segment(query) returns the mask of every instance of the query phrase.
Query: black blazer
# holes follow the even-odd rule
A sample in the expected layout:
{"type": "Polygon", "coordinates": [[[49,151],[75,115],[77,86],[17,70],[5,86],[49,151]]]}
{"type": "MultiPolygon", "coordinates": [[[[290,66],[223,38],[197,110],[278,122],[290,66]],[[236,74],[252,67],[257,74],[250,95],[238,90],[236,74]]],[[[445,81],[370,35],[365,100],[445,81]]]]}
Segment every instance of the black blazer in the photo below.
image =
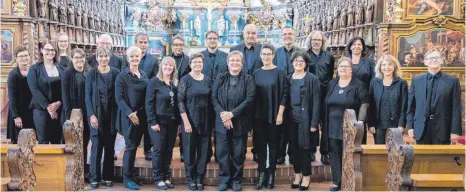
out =
{"type": "MultiPolygon", "coordinates": [[[[145,72],[149,79],[157,75],[159,68],[159,63],[158,59],[153,56],[152,54],[146,53],[144,60],[144,63],[140,63],[139,68],[140,69],[145,72]],[[143,68],[140,67],[143,66],[143,68]]],[[[129,64],[128,60],[126,55],[123,55],[122,58],[122,67],[121,65],[122,70],[127,68],[129,64]]]]}
{"type": "MultiPolygon", "coordinates": [[[[117,56],[112,53],[110,55],[110,59],[109,64],[110,66],[115,68],[119,70],[122,70],[123,61],[121,57],[117,56]]],[[[98,66],[98,61],[97,63],[96,55],[94,54],[87,57],[86,58],[87,61],[90,67],[95,68],[98,66]]]]}
{"type": "Polygon", "coordinates": [[[307,52],[311,61],[309,65],[309,72],[316,75],[322,85],[322,88],[325,88],[329,82],[333,79],[335,63],[335,59],[334,57],[329,51],[321,50],[319,59],[315,60],[314,58],[312,50],[310,50],[307,52]]]}
{"type": "MultiPolygon", "coordinates": [[[[76,84],[76,78],[75,74],[78,73],[82,73],[77,71],[73,68],[67,68],[65,71],[61,81],[62,87],[62,103],[63,109],[61,119],[62,125],[66,120],[70,119],[72,109],[76,108],[80,108],[77,105],[77,99],[78,93],[75,91],[79,88],[76,84]]],[[[83,115],[84,117],[86,113],[86,111],[82,111],[83,115]]]]}
{"type": "MultiPolygon", "coordinates": [[[[38,63],[33,65],[32,65],[28,72],[27,79],[29,87],[33,96],[31,101],[30,108],[33,109],[43,110],[46,111],[48,106],[51,102],[52,98],[52,89],[51,91],[50,86],[49,78],[43,63],[38,63]]],[[[57,69],[61,78],[63,78],[65,68],[57,63],[56,65],[57,69]]]]}
{"type": "Polygon", "coordinates": [[[250,69],[249,67],[246,63],[247,57],[246,59],[245,51],[244,51],[246,46],[244,42],[242,43],[237,45],[230,48],[230,52],[235,51],[235,50],[240,51],[243,55],[243,67],[242,71],[247,72],[247,74],[252,75],[252,74],[254,71],[255,70],[261,68],[263,65],[262,61],[260,57],[260,53],[262,45],[258,43],[257,42],[254,46],[253,44],[254,50],[253,61],[254,63],[250,69]]]}
{"type": "Polygon", "coordinates": [[[367,89],[368,91],[371,80],[375,77],[375,69],[374,71],[375,65],[375,61],[371,58],[367,56],[363,56],[362,58],[361,56],[359,63],[356,68],[355,70],[353,67],[352,75],[357,78],[361,81],[363,82],[366,87],[366,91],[367,89]]]}
{"type": "MultiPolygon", "coordinates": [[[[287,75],[292,74],[294,71],[294,69],[291,62],[291,57],[290,55],[290,60],[286,60],[286,51],[284,46],[277,48],[273,62],[277,67],[284,69],[287,73],[287,75]]],[[[292,55],[296,52],[299,52],[300,50],[301,49],[293,45],[292,52],[291,56],[292,55]]]]}
{"type": "MultiPolygon", "coordinates": [[[[454,77],[443,72],[439,72],[441,77],[437,81],[437,87],[435,91],[436,94],[434,100],[434,113],[433,115],[436,122],[436,127],[439,131],[437,137],[443,141],[450,141],[450,134],[462,134],[461,121],[461,90],[459,81],[457,77],[454,77]]],[[[413,77],[408,98],[407,123],[409,129],[414,129],[414,135],[416,140],[419,140],[423,134],[426,123],[429,117],[425,117],[425,112],[427,89],[427,73],[413,77]]]]}
{"type": "Polygon", "coordinates": [[[383,80],[379,78],[375,78],[371,81],[370,85],[369,94],[369,98],[370,102],[368,122],[369,127],[376,127],[380,116],[389,116],[393,124],[395,124],[399,127],[406,127],[406,113],[408,102],[408,88],[407,81],[398,77],[393,79],[392,83],[388,89],[390,97],[390,103],[389,101],[390,110],[390,114],[380,114],[380,103],[382,98],[382,94],[384,86],[383,84],[383,80]]]}
{"type": "MultiPolygon", "coordinates": [[[[304,149],[308,149],[313,148],[319,145],[319,135],[317,130],[315,135],[311,134],[310,128],[317,128],[318,124],[320,120],[320,106],[321,108],[320,99],[321,95],[320,91],[320,83],[318,79],[315,75],[308,72],[304,77],[304,85],[300,88],[301,94],[301,102],[300,100],[302,110],[301,117],[301,122],[300,126],[298,130],[298,141],[304,149]]],[[[286,109],[288,116],[287,123],[293,119],[293,114],[291,108],[291,99],[288,100],[285,110],[286,109]]],[[[292,73],[288,77],[288,87],[290,87],[288,95],[291,95],[291,87],[292,73]]]]}
{"type": "MultiPolygon", "coordinates": [[[[238,92],[234,102],[236,107],[233,109],[228,109],[228,102],[229,102],[227,89],[231,76],[229,72],[225,72],[217,76],[213,84],[212,93],[213,103],[216,114],[215,130],[220,133],[226,134],[228,130],[225,127],[220,117],[220,113],[224,111],[229,111],[233,113],[233,117],[232,122],[234,127],[232,130],[234,136],[238,136],[246,134],[251,130],[251,118],[253,115],[251,111],[253,104],[255,92],[255,85],[253,80],[251,76],[243,72],[240,72],[238,81],[236,86],[243,88],[242,90],[238,92]]],[[[231,103],[231,97],[230,100],[231,103]]]]}
{"type": "MultiPolygon", "coordinates": [[[[180,78],[187,74],[191,71],[191,69],[189,65],[189,56],[184,53],[183,54],[183,59],[181,64],[179,64],[177,63],[175,67],[177,68],[178,74],[178,80],[182,79],[180,78]]],[[[175,58],[174,54],[172,52],[171,57],[175,58]]],[[[176,59],[175,60],[176,62],[176,59]]]]}
{"type": "Polygon", "coordinates": [[[208,76],[213,80],[215,79],[218,74],[223,73],[228,71],[227,60],[227,58],[228,54],[218,49],[213,53],[216,55],[215,58],[213,62],[213,66],[210,66],[211,62],[211,60],[209,56],[210,53],[207,48],[206,50],[205,50],[201,52],[204,56],[204,66],[202,72],[204,74],[208,76]]]}

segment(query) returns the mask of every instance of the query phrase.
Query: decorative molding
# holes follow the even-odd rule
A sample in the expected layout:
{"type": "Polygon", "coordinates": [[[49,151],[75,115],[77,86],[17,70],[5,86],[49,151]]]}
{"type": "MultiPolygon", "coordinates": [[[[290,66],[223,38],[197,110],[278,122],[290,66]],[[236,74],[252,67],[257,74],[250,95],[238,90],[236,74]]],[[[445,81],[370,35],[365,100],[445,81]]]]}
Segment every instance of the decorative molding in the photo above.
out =
{"type": "Polygon", "coordinates": [[[441,27],[442,27],[447,23],[448,19],[444,16],[442,15],[440,15],[436,18],[432,19],[432,23],[436,25],[436,26],[440,28],[441,27]]]}
{"type": "Polygon", "coordinates": [[[27,10],[27,5],[28,3],[24,0],[14,0],[13,2],[12,0],[13,6],[13,15],[20,17],[26,17],[27,10]]]}
{"type": "Polygon", "coordinates": [[[388,152],[388,165],[386,181],[388,189],[388,191],[408,191],[412,184],[412,180],[410,176],[414,160],[414,151],[412,146],[404,144],[403,135],[403,131],[397,128],[391,128],[387,130],[386,137],[386,144],[388,152]]]}
{"type": "Polygon", "coordinates": [[[36,183],[36,178],[33,167],[34,161],[34,149],[37,142],[35,130],[31,129],[22,129],[19,134],[17,147],[13,147],[8,149],[7,154],[7,159],[9,171],[11,179],[10,183],[8,185],[9,190],[17,191],[29,191],[33,190],[36,183]]]}
{"type": "Polygon", "coordinates": [[[360,122],[358,122],[355,111],[351,109],[346,109],[343,118],[343,148],[342,167],[341,190],[344,191],[353,191],[362,189],[362,174],[360,169],[360,165],[359,158],[355,158],[354,154],[362,152],[361,144],[362,142],[364,125],[360,122]]]}
{"type": "Polygon", "coordinates": [[[71,157],[68,159],[66,167],[65,190],[68,191],[84,191],[84,172],[83,149],[83,118],[82,113],[80,109],[72,109],[70,120],[67,120],[64,124],[65,153],[71,154],[71,157]]]}

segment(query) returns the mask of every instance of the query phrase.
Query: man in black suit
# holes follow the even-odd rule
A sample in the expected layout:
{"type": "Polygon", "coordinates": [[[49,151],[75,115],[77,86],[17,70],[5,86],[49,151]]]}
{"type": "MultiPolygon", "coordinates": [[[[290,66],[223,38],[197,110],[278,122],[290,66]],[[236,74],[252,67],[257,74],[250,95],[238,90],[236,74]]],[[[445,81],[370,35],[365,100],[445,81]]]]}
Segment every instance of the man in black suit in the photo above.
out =
{"type": "MultiPolygon", "coordinates": [[[[97,40],[97,47],[101,46],[105,46],[106,47],[110,50],[112,50],[112,43],[113,41],[110,35],[106,34],[101,34],[97,40]]],[[[123,61],[121,57],[114,55],[113,52],[111,52],[109,64],[110,66],[119,69],[117,70],[121,70],[123,69],[122,66],[123,61]]],[[[86,59],[90,67],[95,68],[99,65],[98,64],[95,54],[86,57],[86,59]]]]}
{"type": "MultiPolygon", "coordinates": [[[[157,75],[159,64],[159,63],[158,59],[151,54],[147,52],[148,47],[149,43],[149,36],[145,33],[140,32],[135,35],[135,46],[136,46],[141,49],[142,57],[139,65],[139,69],[145,72],[149,79],[157,75]]],[[[125,69],[128,65],[129,63],[127,59],[126,55],[123,56],[123,61],[122,68],[125,69]]]]}
{"type": "Polygon", "coordinates": [[[257,27],[253,24],[247,24],[244,28],[243,36],[244,40],[244,42],[230,48],[230,52],[236,50],[240,51],[243,55],[244,56],[243,63],[243,71],[247,72],[250,75],[257,69],[262,67],[263,65],[262,61],[260,57],[260,53],[262,45],[258,43],[257,42],[258,36],[258,32],[257,27]]]}
{"type": "Polygon", "coordinates": [[[218,74],[229,71],[228,70],[227,61],[226,62],[228,54],[218,49],[219,36],[217,32],[215,31],[208,31],[205,36],[205,38],[207,42],[207,49],[201,52],[204,56],[204,64],[203,68],[202,73],[210,77],[213,81],[218,74]]]}
{"type": "Polygon", "coordinates": [[[424,62],[428,69],[427,73],[416,76],[412,80],[408,98],[407,124],[409,129],[409,136],[415,138],[417,144],[450,144],[452,140],[456,141],[462,132],[461,125],[461,90],[458,78],[451,76],[446,73],[441,71],[441,67],[444,62],[440,51],[434,49],[425,53],[424,58],[424,62]]]}

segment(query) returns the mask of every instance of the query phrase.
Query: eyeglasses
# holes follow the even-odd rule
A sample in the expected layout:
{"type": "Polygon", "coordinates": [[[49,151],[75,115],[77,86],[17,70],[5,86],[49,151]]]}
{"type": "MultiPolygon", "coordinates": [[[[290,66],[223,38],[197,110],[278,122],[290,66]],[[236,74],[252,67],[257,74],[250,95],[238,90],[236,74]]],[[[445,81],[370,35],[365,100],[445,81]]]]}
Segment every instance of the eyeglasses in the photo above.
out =
{"type": "Polygon", "coordinates": [[[242,62],[242,60],[229,60],[229,62],[234,63],[242,62]]]}
{"type": "Polygon", "coordinates": [[[345,65],[339,65],[338,68],[345,68],[343,69],[351,68],[351,66],[345,65]]]}
{"type": "Polygon", "coordinates": [[[297,63],[301,64],[306,62],[303,60],[294,60],[293,62],[299,64],[297,63]]]}
{"type": "Polygon", "coordinates": [[[438,56],[434,57],[426,58],[425,60],[431,61],[432,60],[439,60],[444,59],[440,56],[438,56]]]}
{"type": "Polygon", "coordinates": [[[50,49],[44,48],[43,50],[46,52],[55,52],[55,49],[50,49]]]}
{"type": "Polygon", "coordinates": [[[30,57],[29,54],[27,55],[18,55],[17,58],[25,58],[30,57]]]}
{"type": "Polygon", "coordinates": [[[281,34],[281,36],[291,36],[295,34],[293,33],[285,33],[281,34]]]}
{"type": "Polygon", "coordinates": [[[80,60],[85,58],[83,57],[75,57],[77,56],[73,57],[73,59],[75,59],[80,60]]]}
{"type": "Polygon", "coordinates": [[[203,64],[203,62],[199,61],[195,61],[191,62],[191,64],[203,64]]]}
{"type": "Polygon", "coordinates": [[[322,42],[322,39],[311,39],[311,41],[316,42],[322,42]]]}
{"type": "Polygon", "coordinates": [[[207,40],[211,41],[218,40],[218,38],[207,38],[207,40]]]}
{"type": "Polygon", "coordinates": [[[172,44],[173,47],[183,47],[185,45],[183,44],[172,44]]]}
{"type": "Polygon", "coordinates": [[[59,40],[61,41],[57,41],[60,43],[68,43],[68,40],[59,40]]]}
{"type": "Polygon", "coordinates": [[[261,53],[262,56],[268,56],[266,57],[271,56],[274,54],[270,53],[261,53]]]}

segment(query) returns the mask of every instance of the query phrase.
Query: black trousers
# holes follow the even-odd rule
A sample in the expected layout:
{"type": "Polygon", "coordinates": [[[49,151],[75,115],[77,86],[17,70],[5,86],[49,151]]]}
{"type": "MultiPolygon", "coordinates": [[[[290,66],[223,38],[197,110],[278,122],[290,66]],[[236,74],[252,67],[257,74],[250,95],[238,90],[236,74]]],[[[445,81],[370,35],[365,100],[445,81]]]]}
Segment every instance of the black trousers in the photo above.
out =
{"type": "Polygon", "coordinates": [[[229,184],[233,183],[242,184],[243,173],[245,157],[245,153],[248,134],[237,136],[233,136],[232,132],[227,132],[227,134],[216,132],[216,149],[219,167],[219,184],[229,184]]]}
{"type": "Polygon", "coordinates": [[[281,133],[281,127],[274,124],[267,123],[267,120],[260,119],[256,119],[254,124],[254,129],[257,129],[256,134],[257,132],[256,139],[256,152],[258,156],[258,171],[263,172],[267,171],[266,164],[267,158],[267,154],[269,158],[269,171],[275,171],[276,167],[277,157],[277,147],[279,144],[279,140],[281,133]],[[267,147],[268,145],[269,153],[267,153],[267,147]]]}
{"type": "MultiPolygon", "coordinates": [[[[60,124],[60,115],[59,115],[57,119],[51,119],[50,114],[46,111],[35,109],[33,111],[33,118],[37,133],[38,141],[39,144],[60,144],[62,140],[63,136],[63,132],[62,127],[60,124]]],[[[57,111],[58,112],[56,113],[61,114],[61,112],[57,111]]]]}
{"type": "Polygon", "coordinates": [[[427,119],[426,125],[424,130],[423,134],[419,140],[416,140],[416,144],[420,144],[437,145],[447,145],[451,144],[451,143],[450,139],[446,140],[442,140],[442,139],[438,137],[440,131],[445,131],[443,130],[439,130],[436,125],[435,119],[427,119]]]}
{"type": "MultiPolygon", "coordinates": [[[[90,173],[89,172],[89,165],[87,164],[88,150],[88,146],[90,139],[90,127],[88,121],[86,120],[87,116],[88,115],[83,115],[83,123],[84,127],[83,134],[83,146],[84,164],[84,174],[90,173]]],[[[112,159],[113,161],[113,158],[112,159]]]]}
{"type": "Polygon", "coordinates": [[[332,178],[335,185],[341,186],[342,165],[343,145],[343,141],[341,140],[329,138],[329,152],[331,164],[332,178]]]}
{"type": "Polygon", "coordinates": [[[156,131],[152,130],[149,125],[148,131],[150,135],[151,141],[153,145],[152,152],[152,165],[154,177],[154,181],[159,181],[166,180],[170,179],[171,173],[170,165],[172,160],[173,149],[175,144],[177,134],[178,124],[174,121],[170,121],[166,123],[159,123],[160,131],[156,131]]]}
{"type": "Polygon", "coordinates": [[[375,144],[386,144],[385,140],[386,134],[387,129],[376,129],[376,133],[374,135],[374,140],[375,144]]]}
{"type": "Polygon", "coordinates": [[[92,142],[90,162],[90,182],[98,182],[102,179],[106,181],[114,181],[114,158],[115,150],[114,150],[116,135],[108,133],[103,133],[98,130],[100,129],[93,128],[90,130],[91,134],[91,140],[92,142]],[[104,156],[103,169],[101,168],[102,152],[104,152],[104,156]]]}
{"type": "Polygon", "coordinates": [[[290,123],[287,125],[289,125],[288,129],[290,133],[290,150],[292,150],[293,167],[294,169],[295,174],[303,173],[301,174],[304,176],[308,176],[310,175],[311,167],[311,159],[312,149],[305,149],[301,146],[299,145],[298,138],[298,133],[299,135],[298,129],[300,125],[301,124],[295,123],[290,123]]]}
{"type": "Polygon", "coordinates": [[[178,133],[179,143],[180,156],[183,156],[183,150],[184,152],[183,148],[182,135],[182,134],[181,132],[178,133]]]}
{"type": "Polygon", "coordinates": [[[278,137],[279,144],[277,146],[277,159],[282,157],[284,158],[287,154],[290,158],[291,156],[291,152],[290,148],[291,148],[289,137],[290,139],[290,130],[287,128],[283,126],[282,126],[281,130],[282,130],[281,134],[277,135],[278,137]],[[287,147],[288,144],[288,149],[287,147]]]}
{"type": "Polygon", "coordinates": [[[183,145],[183,153],[186,157],[184,160],[186,177],[189,182],[194,181],[198,181],[202,182],[205,174],[207,164],[206,163],[208,155],[208,149],[210,141],[210,132],[205,135],[201,135],[197,132],[197,128],[194,128],[192,133],[186,133],[183,129],[182,133],[183,145]]]}
{"type": "Polygon", "coordinates": [[[151,152],[152,146],[150,135],[148,131],[148,129],[144,129],[143,135],[144,141],[144,153],[146,153],[151,152]]]}
{"type": "Polygon", "coordinates": [[[125,182],[129,181],[133,181],[134,171],[134,166],[137,149],[141,141],[143,132],[143,129],[147,129],[147,124],[143,124],[141,120],[140,122],[142,124],[135,126],[137,125],[133,125],[128,129],[132,129],[131,132],[133,132],[131,137],[124,136],[125,142],[125,149],[123,157],[123,181],[125,182]]]}

